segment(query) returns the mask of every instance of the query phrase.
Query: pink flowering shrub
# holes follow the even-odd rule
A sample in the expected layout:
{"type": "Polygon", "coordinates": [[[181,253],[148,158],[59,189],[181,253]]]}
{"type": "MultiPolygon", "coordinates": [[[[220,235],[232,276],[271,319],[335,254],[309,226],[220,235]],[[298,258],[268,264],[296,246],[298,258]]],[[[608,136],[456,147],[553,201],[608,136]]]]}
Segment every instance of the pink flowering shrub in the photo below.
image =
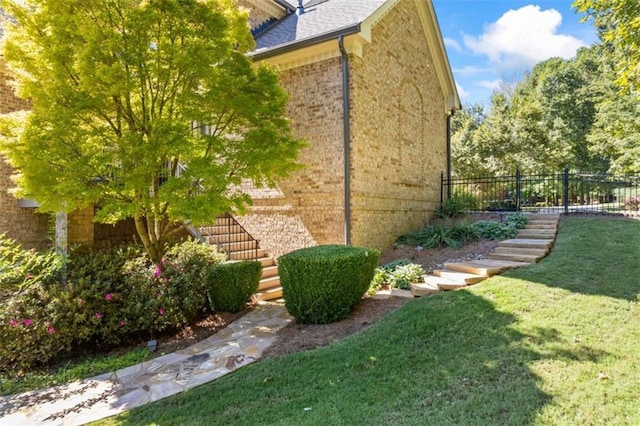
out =
{"type": "Polygon", "coordinates": [[[634,196],[636,197],[631,196],[633,197],[628,197],[625,201],[625,206],[627,210],[635,211],[639,211],[640,209],[640,196],[634,196]]]}
{"type": "Polygon", "coordinates": [[[178,328],[206,313],[207,309],[205,283],[208,268],[224,260],[224,256],[209,247],[192,242],[183,242],[172,247],[159,267],[152,264],[139,248],[128,247],[84,254],[71,254],[68,261],[66,282],[55,276],[43,276],[38,272],[6,299],[0,299],[0,369],[29,367],[50,362],[54,357],[80,345],[102,348],[107,348],[132,339],[149,338],[155,333],[178,328]]]}

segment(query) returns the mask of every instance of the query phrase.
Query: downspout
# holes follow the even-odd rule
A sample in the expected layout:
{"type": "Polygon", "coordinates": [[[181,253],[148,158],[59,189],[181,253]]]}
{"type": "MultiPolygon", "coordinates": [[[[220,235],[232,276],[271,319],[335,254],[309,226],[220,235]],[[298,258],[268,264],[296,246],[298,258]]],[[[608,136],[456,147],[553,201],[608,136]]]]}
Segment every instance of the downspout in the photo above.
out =
{"type": "Polygon", "coordinates": [[[451,198],[451,179],[452,175],[451,170],[451,119],[456,110],[451,109],[447,115],[446,122],[446,170],[447,182],[447,199],[451,198]]]}
{"type": "Polygon", "coordinates": [[[344,46],[344,40],[342,35],[338,35],[338,42],[342,60],[342,75],[343,79],[342,84],[343,110],[343,128],[344,176],[344,235],[345,245],[351,245],[351,218],[350,205],[351,193],[350,182],[351,178],[350,169],[351,165],[350,160],[350,110],[349,97],[350,93],[349,88],[349,69],[348,56],[344,46]]]}

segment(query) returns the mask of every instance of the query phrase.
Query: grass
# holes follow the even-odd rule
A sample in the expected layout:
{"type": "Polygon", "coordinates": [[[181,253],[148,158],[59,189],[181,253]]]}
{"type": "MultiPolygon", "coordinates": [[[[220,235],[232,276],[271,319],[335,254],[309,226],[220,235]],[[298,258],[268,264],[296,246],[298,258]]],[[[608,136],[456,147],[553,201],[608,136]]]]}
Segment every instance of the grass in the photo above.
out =
{"type": "Polygon", "coordinates": [[[640,378],[640,308],[638,303],[640,260],[640,221],[600,219],[571,219],[562,225],[554,252],[541,263],[516,270],[461,291],[449,292],[413,301],[362,332],[324,348],[261,361],[214,382],[99,423],[124,425],[303,424],[640,424],[640,406],[637,402],[637,390],[640,378]]]}
{"type": "Polygon", "coordinates": [[[25,372],[6,372],[0,375],[0,395],[8,395],[57,385],[117,370],[128,366],[137,364],[151,358],[151,353],[145,346],[119,355],[95,355],[81,356],[64,364],[48,369],[42,369],[25,372]]]}

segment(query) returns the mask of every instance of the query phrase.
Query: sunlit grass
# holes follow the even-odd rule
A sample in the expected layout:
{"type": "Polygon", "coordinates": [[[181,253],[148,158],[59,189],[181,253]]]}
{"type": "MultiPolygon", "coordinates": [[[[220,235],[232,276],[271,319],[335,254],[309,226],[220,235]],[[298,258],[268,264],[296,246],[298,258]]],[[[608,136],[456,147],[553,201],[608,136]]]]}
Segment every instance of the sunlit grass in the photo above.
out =
{"type": "Polygon", "coordinates": [[[163,425],[258,424],[590,424],[640,424],[640,406],[637,402],[637,390],[640,385],[640,309],[638,305],[640,258],[640,221],[601,219],[571,219],[562,226],[555,249],[550,256],[538,264],[495,277],[476,286],[413,301],[365,331],[325,348],[266,360],[244,368],[217,381],[102,422],[106,424],[159,424],[163,425]]]}

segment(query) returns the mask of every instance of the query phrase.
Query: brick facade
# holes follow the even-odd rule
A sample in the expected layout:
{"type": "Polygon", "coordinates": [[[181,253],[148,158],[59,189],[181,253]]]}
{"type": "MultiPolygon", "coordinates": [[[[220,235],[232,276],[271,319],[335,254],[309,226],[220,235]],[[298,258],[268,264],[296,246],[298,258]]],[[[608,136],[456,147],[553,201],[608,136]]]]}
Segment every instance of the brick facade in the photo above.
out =
{"type": "MultiPolygon", "coordinates": [[[[23,208],[18,206],[18,200],[8,191],[15,186],[10,178],[14,171],[0,156],[0,232],[28,247],[43,247],[49,243],[48,234],[50,224],[49,215],[35,213],[33,208],[23,208]]],[[[25,109],[29,107],[28,103],[14,96],[13,88],[9,86],[4,73],[0,72],[0,114],[25,109]]]]}
{"type": "Polygon", "coordinates": [[[372,43],[364,46],[362,58],[351,55],[351,102],[352,202],[352,244],[370,246],[381,249],[388,247],[400,235],[424,225],[439,206],[441,172],[446,172],[446,121],[444,96],[440,87],[433,62],[414,0],[403,0],[372,28],[372,43]]]}
{"type": "Polygon", "coordinates": [[[343,175],[342,79],[340,58],[334,58],[281,72],[281,82],[290,95],[288,112],[295,135],[304,139],[310,144],[301,152],[299,161],[307,167],[279,183],[278,188],[274,190],[249,191],[254,203],[249,215],[237,218],[261,244],[265,249],[277,256],[299,248],[320,244],[340,243],[344,241],[343,175]]]}
{"type": "MultiPolygon", "coordinates": [[[[363,46],[362,57],[350,53],[351,197],[351,244],[384,249],[393,243],[397,237],[426,223],[439,205],[440,173],[446,171],[446,120],[444,99],[414,0],[402,0],[372,28],[372,42],[363,46]]],[[[249,214],[237,219],[261,242],[261,246],[277,255],[313,244],[344,244],[344,173],[341,57],[334,58],[282,71],[281,82],[290,95],[288,114],[296,135],[309,142],[299,159],[308,167],[280,183],[276,191],[249,191],[255,203],[249,214]]]]}

